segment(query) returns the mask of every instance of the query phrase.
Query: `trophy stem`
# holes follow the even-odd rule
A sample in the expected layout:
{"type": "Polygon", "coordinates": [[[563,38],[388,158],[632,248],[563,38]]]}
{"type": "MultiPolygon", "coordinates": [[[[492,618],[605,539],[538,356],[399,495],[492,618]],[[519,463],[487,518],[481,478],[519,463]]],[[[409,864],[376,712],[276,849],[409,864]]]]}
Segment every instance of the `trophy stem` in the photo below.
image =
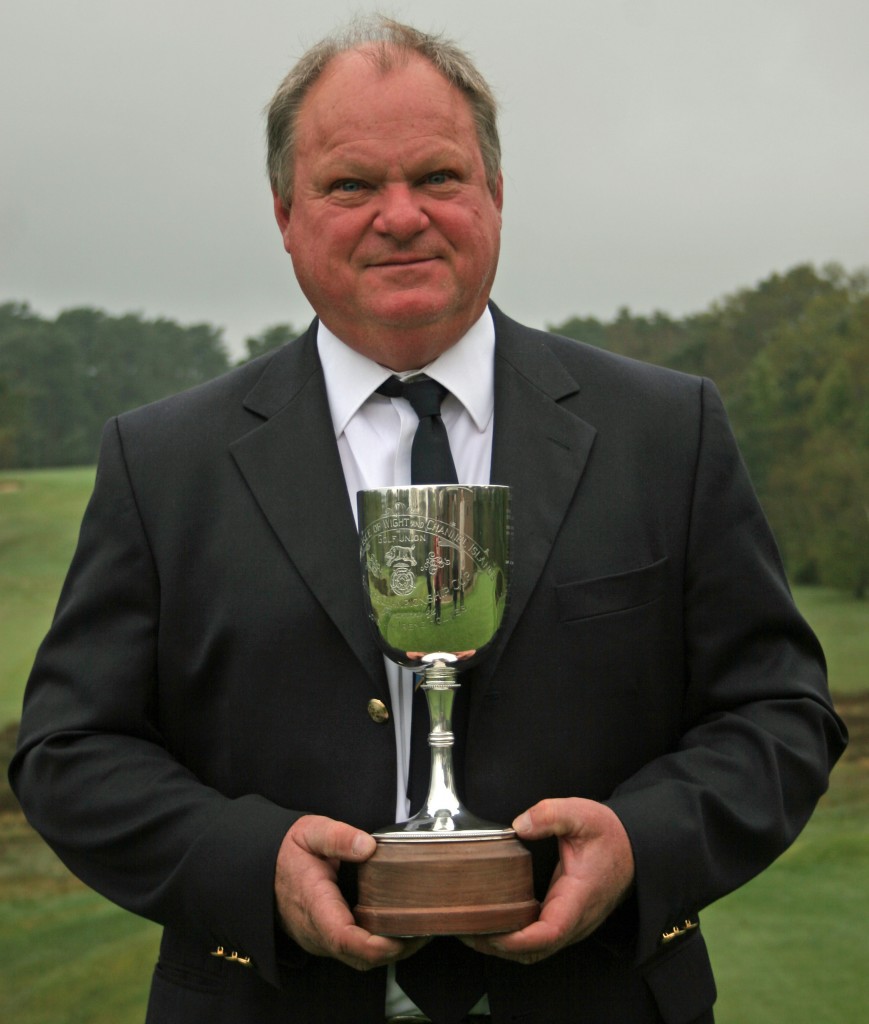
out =
{"type": "Polygon", "coordinates": [[[452,729],[452,710],[456,692],[460,686],[455,668],[439,659],[425,669],[422,687],[425,694],[430,718],[430,730],[428,738],[431,763],[429,788],[422,814],[433,822],[434,831],[452,831],[455,827],[455,818],[463,809],[456,792],[452,753],[455,739],[452,729]]]}
{"type": "Polygon", "coordinates": [[[377,842],[406,842],[410,840],[494,840],[514,836],[512,828],[479,818],[464,807],[456,792],[452,752],[454,741],[451,718],[455,694],[459,687],[456,668],[450,663],[458,659],[452,654],[436,653],[423,657],[424,681],[421,685],[426,697],[430,719],[429,745],[431,766],[428,794],[423,807],[409,820],[375,832],[377,842]]]}

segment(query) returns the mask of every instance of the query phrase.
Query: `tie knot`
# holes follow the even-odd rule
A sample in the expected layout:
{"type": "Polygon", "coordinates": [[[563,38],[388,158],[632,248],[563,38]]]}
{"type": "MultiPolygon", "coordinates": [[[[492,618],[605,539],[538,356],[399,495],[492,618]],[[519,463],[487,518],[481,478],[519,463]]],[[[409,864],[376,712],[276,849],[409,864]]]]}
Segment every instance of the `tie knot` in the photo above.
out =
{"type": "Polygon", "coordinates": [[[402,397],[409,401],[418,418],[418,422],[411,449],[411,484],[423,484],[457,483],[458,479],[446,429],[440,416],[440,405],[448,389],[426,376],[410,382],[403,382],[393,376],[377,389],[379,393],[391,398],[402,397]]]}
{"type": "Polygon", "coordinates": [[[419,419],[440,415],[441,404],[448,391],[443,385],[428,377],[423,377],[407,382],[402,381],[393,375],[377,388],[377,392],[388,397],[401,397],[409,401],[419,419]]]}

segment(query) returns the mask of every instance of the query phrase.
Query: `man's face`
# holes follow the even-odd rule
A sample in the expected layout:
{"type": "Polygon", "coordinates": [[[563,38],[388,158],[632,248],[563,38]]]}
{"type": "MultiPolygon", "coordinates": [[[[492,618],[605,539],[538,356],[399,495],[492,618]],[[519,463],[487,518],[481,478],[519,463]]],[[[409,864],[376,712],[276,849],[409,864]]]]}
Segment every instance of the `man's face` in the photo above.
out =
{"type": "Polygon", "coordinates": [[[458,340],[483,312],[495,274],[499,249],[502,199],[500,176],[496,195],[489,190],[469,103],[432,65],[416,56],[385,73],[355,51],[335,58],[307,95],[298,118],[292,201],[289,210],[275,197],[275,214],[300,286],[323,322],[349,346],[396,370],[422,367],[458,340]]]}

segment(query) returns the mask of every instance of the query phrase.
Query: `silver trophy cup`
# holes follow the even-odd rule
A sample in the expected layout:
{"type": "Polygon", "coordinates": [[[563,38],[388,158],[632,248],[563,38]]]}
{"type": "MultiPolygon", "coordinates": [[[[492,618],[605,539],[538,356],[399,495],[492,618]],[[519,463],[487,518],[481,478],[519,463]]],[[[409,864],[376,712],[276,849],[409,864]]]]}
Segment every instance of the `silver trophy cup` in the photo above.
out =
{"type": "Polygon", "coordinates": [[[423,485],[360,491],[358,499],[362,580],[369,616],[382,649],[390,659],[418,674],[429,708],[430,783],[425,804],[411,819],[375,831],[378,852],[360,868],[357,920],[369,930],[398,935],[481,933],[521,928],[536,917],[537,907],[531,892],[530,857],[511,828],[480,819],[463,806],[456,793],[452,756],[454,740],[450,718],[459,675],[486,654],[501,626],[508,599],[510,559],[510,490],[500,486],[423,485]]]}

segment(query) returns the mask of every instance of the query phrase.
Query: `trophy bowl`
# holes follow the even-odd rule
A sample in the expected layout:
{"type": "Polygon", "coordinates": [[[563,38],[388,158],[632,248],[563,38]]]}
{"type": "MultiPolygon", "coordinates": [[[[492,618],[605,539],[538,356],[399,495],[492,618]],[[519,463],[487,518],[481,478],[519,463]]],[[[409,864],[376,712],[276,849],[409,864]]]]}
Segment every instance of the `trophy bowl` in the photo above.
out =
{"type": "Polygon", "coordinates": [[[359,870],[359,902],[354,911],[357,921],[372,932],[391,935],[429,935],[501,932],[523,927],[536,918],[539,909],[532,892],[530,856],[510,828],[479,818],[463,806],[457,795],[453,771],[451,712],[460,674],[483,658],[499,632],[508,602],[510,559],[510,490],[507,486],[410,485],[358,492],[362,580],[368,614],[380,646],[388,658],[419,675],[429,710],[430,779],[427,799],[413,818],[376,830],[377,851],[359,870]]]}

